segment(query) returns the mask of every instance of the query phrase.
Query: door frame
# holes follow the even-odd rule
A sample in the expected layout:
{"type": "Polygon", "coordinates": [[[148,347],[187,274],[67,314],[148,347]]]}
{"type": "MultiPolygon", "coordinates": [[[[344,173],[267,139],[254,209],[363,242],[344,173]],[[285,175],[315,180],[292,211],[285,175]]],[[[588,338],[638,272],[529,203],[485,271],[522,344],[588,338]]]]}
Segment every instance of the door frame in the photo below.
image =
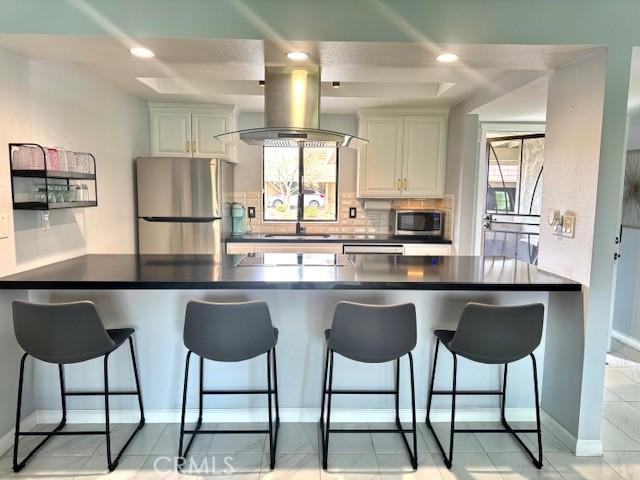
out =
{"type": "Polygon", "coordinates": [[[473,217],[472,226],[472,235],[473,255],[482,255],[482,217],[484,213],[486,201],[486,185],[488,172],[487,165],[487,155],[486,146],[488,133],[545,134],[546,126],[545,122],[481,122],[478,134],[478,144],[476,164],[477,165],[476,186],[476,195],[474,209],[475,213],[473,217]]]}

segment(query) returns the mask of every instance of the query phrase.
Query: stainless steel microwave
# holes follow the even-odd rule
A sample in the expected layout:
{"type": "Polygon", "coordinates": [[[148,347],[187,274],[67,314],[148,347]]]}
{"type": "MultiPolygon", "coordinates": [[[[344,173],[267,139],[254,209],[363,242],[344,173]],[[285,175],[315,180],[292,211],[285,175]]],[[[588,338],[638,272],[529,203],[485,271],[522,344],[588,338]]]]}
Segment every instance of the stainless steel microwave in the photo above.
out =
{"type": "Polygon", "coordinates": [[[443,231],[443,212],[435,210],[397,210],[395,213],[395,236],[441,236],[443,231]]]}

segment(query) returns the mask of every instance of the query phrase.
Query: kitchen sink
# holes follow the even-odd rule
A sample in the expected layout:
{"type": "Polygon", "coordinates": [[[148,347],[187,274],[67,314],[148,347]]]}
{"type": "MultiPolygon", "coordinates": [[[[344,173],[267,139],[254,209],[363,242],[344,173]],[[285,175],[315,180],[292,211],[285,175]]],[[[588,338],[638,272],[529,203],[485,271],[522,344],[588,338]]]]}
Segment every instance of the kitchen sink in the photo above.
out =
{"type": "Polygon", "coordinates": [[[285,240],[317,240],[328,239],[332,236],[328,234],[302,234],[298,235],[292,234],[289,235],[285,234],[265,234],[264,236],[265,238],[285,240]]]}

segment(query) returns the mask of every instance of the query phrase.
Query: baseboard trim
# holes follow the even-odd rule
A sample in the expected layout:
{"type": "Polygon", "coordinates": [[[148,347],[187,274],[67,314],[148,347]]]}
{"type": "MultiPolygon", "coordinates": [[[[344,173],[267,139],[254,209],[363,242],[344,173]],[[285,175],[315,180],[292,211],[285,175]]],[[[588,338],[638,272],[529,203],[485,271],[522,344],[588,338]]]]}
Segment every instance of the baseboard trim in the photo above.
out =
{"type": "MultiPolygon", "coordinates": [[[[13,448],[14,442],[15,428],[13,428],[8,432],[4,436],[0,437],[0,455],[3,454],[10,449],[13,448]]],[[[30,430],[37,425],[37,414],[38,413],[34,412],[20,422],[20,431],[26,431],[30,430]]]]}
{"type": "Polygon", "coordinates": [[[622,333],[616,330],[612,330],[611,334],[613,338],[626,345],[636,350],[640,351],[640,340],[622,333]]]}
{"type": "MultiPolygon", "coordinates": [[[[601,456],[603,449],[601,440],[578,440],[554,419],[542,410],[541,419],[544,427],[560,440],[563,444],[577,456],[601,456]]],[[[337,422],[377,423],[382,422],[393,422],[395,417],[394,409],[332,409],[332,421],[337,422]]],[[[204,422],[262,422],[267,420],[267,409],[205,409],[204,422]]],[[[458,421],[471,423],[476,422],[491,422],[500,420],[500,410],[496,408],[480,408],[476,409],[457,409],[456,414],[458,421]]],[[[313,423],[318,421],[319,408],[280,408],[281,422],[292,422],[313,423]]],[[[59,422],[61,414],[60,410],[38,410],[30,415],[21,422],[21,430],[28,430],[39,424],[47,423],[52,424],[59,422]]],[[[100,423],[104,422],[104,413],[96,410],[68,410],[67,415],[67,424],[100,423]]],[[[179,409],[148,409],[145,416],[148,423],[179,423],[181,413],[179,409]]],[[[506,415],[509,420],[515,422],[535,421],[535,410],[531,408],[507,408],[506,415]]],[[[111,421],[115,423],[136,423],[139,419],[138,412],[134,410],[110,410],[111,421]]],[[[431,419],[434,423],[450,421],[450,409],[432,409],[431,419]]],[[[0,452],[5,452],[13,446],[14,430],[12,429],[0,439],[0,452]]],[[[192,422],[197,418],[197,410],[190,408],[187,412],[187,421],[192,422]]],[[[400,413],[402,421],[409,421],[411,417],[410,409],[402,409],[400,413]]],[[[417,422],[424,422],[426,409],[417,409],[417,422]]]]}
{"type": "MultiPolygon", "coordinates": [[[[351,422],[364,423],[393,422],[395,418],[394,409],[346,409],[334,408],[331,417],[333,422],[351,422]]],[[[263,422],[267,420],[267,409],[263,408],[253,409],[205,409],[203,417],[204,422],[231,422],[235,423],[250,422],[263,422]]],[[[457,409],[456,418],[462,422],[485,422],[500,421],[500,412],[498,408],[481,408],[477,409],[457,409]]],[[[320,412],[318,408],[280,408],[280,417],[282,422],[299,422],[308,423],[317,422],[320,412]]],[[[180,409],[146,409],[145,416],[148,423],[175,423],[180,422],[180,409]]],[[[97,410],[68,410],[67,415],[67,423],[104,423],[104,413],[97,410]]],[[[111,421],[115,423],[136,423],[140,418],[137,410],[110,410],[111,421]]],[[[510,421],[535,421],[535,411],[531,408],[508,408],[506,414],[510,421]]],[[[60,410],[39,410],[35,414],[38,423],[55,423],[59,421],[61,414],[60,410]]],[[[450,422],[450,409],[432,409],[431,418],[433,422],[450,422]]],[[[186,416],[188,423],[197,419],[197,409],[188,409],[186,416]]],[[[401,408],[400,415],[403,422],[411,420],[411,410],[401,408]]],[[[426,415],[426,409],[417,409],[417,422],[423,422],[426,415]]]]}
{"type": "Polygon", "coordinates": [[[543,411],[541,413],[542,424],[571,451],[578,457],[601,456],[603,451],[602,440],[579,440],[558,423],[558,422],[543,411]]]}

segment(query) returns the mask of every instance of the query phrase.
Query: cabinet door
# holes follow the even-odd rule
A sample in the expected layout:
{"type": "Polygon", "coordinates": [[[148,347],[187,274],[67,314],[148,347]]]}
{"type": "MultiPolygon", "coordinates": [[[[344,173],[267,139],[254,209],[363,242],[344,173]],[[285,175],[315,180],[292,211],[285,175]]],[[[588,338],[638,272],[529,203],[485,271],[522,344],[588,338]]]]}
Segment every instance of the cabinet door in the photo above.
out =
{"type": "Polygon", "coordinates": [[[424,116],[406,116],[404,122],[403,173],[402,171],[403,187],[402,196],[414,198],[441,198],[444,193],[446,138],[446,117],[439,115],[426,115],[424,116]]]}
{"type": "Polygon", "coordinates": [[[191,114],[188,110],[162,110],[151,111],[151,144],[152,156],[191,156],[191,114]]]}
{"type": "Polygon", "coordinates": [[[192,115],[192,144],[193,156],[199,157],[216,158],[226,158],[227,154],[224,142],[214,139],[214,136],[229,131],[229,126],[228,116],[224,114],[194,112],[192,115]]]}
{"type": "Polygon", "coordinates": [[[309,253],[319,253],[338,254],[342,253],[342,245],[337,243],[309,243],[305,242],[295,243],[283,243],[263,242],[254,244],[254,253],[296,253],[300,254],[309,253]]]}
{"type": "Polygon", "coordinates": [[[231,243],[233,242],[227,242],[226,247],[226,253],[229,255],[244,254],[255,253],[255,244],[251,243],[239,242],[231,243]]]}
{"type": "Polygon", "coordinates": [[[370,141],[359,151],[358,172],[358,197],[373,198],[393,198],[401,195],[402,151],[403,146],[402,137],[403,120],[401,116],[374,116],[361,118],[361,135],[370,141]]]}
{"type": "Polygon", "coordinates": [[[451,245],[447,244],[404,244],[405,253],[403,254],[411,256],[447,256],[451,255],[451,245]]]}

